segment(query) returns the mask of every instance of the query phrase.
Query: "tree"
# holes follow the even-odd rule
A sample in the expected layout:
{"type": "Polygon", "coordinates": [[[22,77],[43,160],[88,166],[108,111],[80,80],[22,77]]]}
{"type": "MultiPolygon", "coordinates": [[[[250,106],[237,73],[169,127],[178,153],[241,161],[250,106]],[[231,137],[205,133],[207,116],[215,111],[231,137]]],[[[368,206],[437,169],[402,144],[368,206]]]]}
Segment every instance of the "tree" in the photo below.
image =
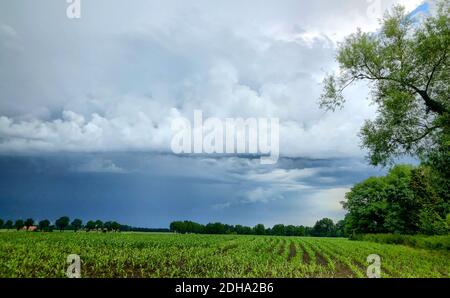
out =
{"type": "Polygon", "coordinates": [[[237,234],[243,234],[244,229],[242,228],[245,228],[241,225],[235,225],[235,230],[237,234]]]}
{"type": "Polygon", "coordinates": [[[25,225],[24,226],[24,221],[22,220],[16,220],[14,226],[14,227],[18,230],[22,229],[25,225]]]}
{"type": "Polygon", "coordinates": [[[244,226],[243,229],[243,234],[250,235],[252,234],[253,230],[252,228],[248,226],[244,226]]]}
{"type": "Polygon", "coordinates": [[[346,237],[347,235],[346,231],[345,230],[345,220],[340,220],[336,223],[335,227],[336,231],[336,236],[339,237],[346,237]]]}
{"type": "Polygon", "coordinates": [[[348,212],[345,219],[345,230],[346,234],[361,233],[390,233],[413,234],[417,233],[436,234],[442,234],[446,229],[445,218],[448,211],[448,203],[439,196],[437,189],[441,187],[435,184],[432,169],[425,165],[414,167],[406,165],[397,165],[390,170],[386,176],[378,177],[371,177],[360,183],[356,184],[346,196],[346,201],[342,202],[343,206],[348,212]]]}
{"type": "Polygon", "coordinates": [[[63,216],[56,220],[55,223],[56,227],[61,231],[62,231],[68,226],[70,221],[69,217],[65,216],[63,216]]]}
{"type": "Polygon", "coordinates": [[[103,228],[107,230],[107,231],[111,231],[112,229],[112,222],[110,221],[108,221],[103,224],[103,228]]]}
{"type": "Polygon", "coordinates": [[[295,232],[294,235],[297,236],[306,236],[306,231],[305,227],[301,225],[302,226],[298,226],[295,228],[295,232]]]}
{"type": "Polygon", "coordinates": [[[9,230],[9,229],[13,228],[13,224],[12,220],[7,220],[5,224],[4,223],[4,228],[9,230]]]}
{"type": "Polygon", "coordinates": [[[4,222],[1,218],[0,221],[0,229],[3,228],[4,222]]]}
{"type": "Polygon", "coordinates": [[[86,226],[85,226],[88,232],[89,231],[94,230],[96,227],[96,225],[94,221],[90,220],[86,223],[86,226]]]}
{"type": "Polygon", "coordinates": [[[224,223],[225,234],[237,234],[235,230],[235,227],[233,225],[225,224],[224,223]]]}
{"type": "Polygon", "coordinates": [[[266,231],[265,230],[265,226],[262,224],[257,224],[253,229],[254,233],[257,235],[264,235],[266,231]]]}
{"type": "Polygon", "coordinates": [[[178,233],[183,233],[183,227],[182,229],[183,223],[180,221],[173,221],[175,222],[171,222],[169,227],[170,229],[170,231],[178,233]]]}
{"type": "Polygon", "coordinates": [[[48,230],[50,225],[50,221],[46,219],[39,221],[38,225],[40,230],[42,231],[46,231],[48,230]]]}
{"type": "Polygon", "coordinates": [[[24,225],[28,228],[34,225],[34,220],[31,218],[29,218],[25,220],[24,225]]]}
{"type": "Polygon", "coordinates": [[[424,158],[442,150],[448,154],[450,129],[450,103],[449,99],[450,87],[450,70],[449,66],[450,46],[450,5],[445,1],[441,1],[437,15],[428,17],[422,24],[417,24],[406,16],[404,8],[397,6],[383,18],[380,33],[366,33],[359,31],[347,37],[339,47],[337,58],[340,68],[340,74],[327,76],[324,81],[324,91],[320,99],[321,107],[331,111],[342,107],[344,103],[343,91],[354,82],[361,81],[368,82],[372,89],[372,101],[378,106],[378,114],[376,119],[372,121],[367,120],[361,130],[362,144],[369,149],[369,159],[373,165],[385,165],[397,157],[404,155],[412,155],[424,158]]]}
{"type": "Polygon", "coordinates": [[[96,220],[95,223],[95,228],[98,230],[102,230],[103,228],[103,222],[100,220],[96,220]]]}
{"type": "Polygon", "coordinates": [[[274,225],[272,229],[272,233],[273,235],[284,236],[286,235],[286,229],[284,225],[282,224],[276,224],[278,225],[274,225]]]}
{"type": "Polygon", "coordinates": [[[80,229],[82,228],[82,220],[77,218],[78,219],[74,219],[71,224],[72,227],[74,228],[75,232],[80,229]]]}
{"type": "Polygon", "coordinates": [[[335,226],[332,220],[328,218],[323,218],[315,223],[315,224],[312,231],[314,236],[323,237],[331,237],[335,236],[335,226]]]}
{"type": "Polygon", "coordinates": [[[384,189],[386,206],[385,206],[386,216],[384,222],[384,226],[383,230],[393,233],[410,234],[417,232],[418,228],[418,217],[422,206],[421,199],[417,196],[415,196],[411,188],[413,171],[413,167],[406,165],[398,165],[391,169],[384,179],[386,188],[384,189]]]}
{"type": "Polygon", "coordinates": [[[252,228],[247,226],[237,225],[236,224],[235,229],[236,233],[239,234],[247,235],[252,234],[252,228]]]}
{"type": "Polygon", "coordinates": [[[111,227],[113,231],[120,231],[120,224],[118,222],[114,221],[111,223],[111,227]]]}
{"type": "Polygon", "coordinates": [[[421,233],[431,235],[443,235],[448,233],[448,226],[446,221],[440,217],[438,213],[431,208],[424,208],[420,214],[420,223],[419,225],[421,233]]]}
{"type": "Polygon", "coordinates": [[[221,222],[218,222],[214,223],[208,223],[205,227],[205,232],[208,234],[225,234],[225,228],[224,224],[220,223],[221,222]]]}
{"type": "Polygon", "coordinates": [[[286,236],[294,236],[295,234],[296,227],[292,225],[289,225],[285,227],[285,232],[286,236]]]}
{"type": "Polygon", "coordinates": [[[353,186],[350,191],[345,196],[346,200],[342,202],[343,206],[348,212],[345,219],[346,225],[346,229],[350,234],[359,233],[377,233],[388,232],[385,228],[385,221],[387,214],[387,208],[386,181],[381,177],[370,177],[364,181],[353,186]]]}

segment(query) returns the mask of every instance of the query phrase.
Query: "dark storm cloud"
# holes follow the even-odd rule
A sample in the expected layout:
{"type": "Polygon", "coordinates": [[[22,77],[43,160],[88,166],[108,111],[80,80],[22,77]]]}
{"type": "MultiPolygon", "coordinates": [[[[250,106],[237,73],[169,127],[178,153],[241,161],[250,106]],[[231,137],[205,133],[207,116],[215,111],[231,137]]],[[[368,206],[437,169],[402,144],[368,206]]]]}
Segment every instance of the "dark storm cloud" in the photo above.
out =
{"type": "Polygon", "coordinates": [[[278,222],[298,224],[311,224],[318,216],[328,216],[338,219],[343,215],[342,210],[336,210],[336,203],[343,199],[342,195],[349,186],[361,179],[379,172],[366,167],[354,160],[317,161],[305,159],[298,160],[282,160],[279,166],[269,169],[262,168],[257,161],[253,162],[246,159],[203,159],[181,158],[176,156],[139,153],[118,153],[114,154],[82,154],[34,156],[12,156],[0,158],[0,218],[33,217],[38,220],[45,217],[54,218],[66,214],[72,217],[109,219],[113,219],[135,225],[150,226],[167,226],[171,220],[190,219],[205,222],[221,220],[230,223],[254,224],[260,222],[271,224],[278,222]]]}

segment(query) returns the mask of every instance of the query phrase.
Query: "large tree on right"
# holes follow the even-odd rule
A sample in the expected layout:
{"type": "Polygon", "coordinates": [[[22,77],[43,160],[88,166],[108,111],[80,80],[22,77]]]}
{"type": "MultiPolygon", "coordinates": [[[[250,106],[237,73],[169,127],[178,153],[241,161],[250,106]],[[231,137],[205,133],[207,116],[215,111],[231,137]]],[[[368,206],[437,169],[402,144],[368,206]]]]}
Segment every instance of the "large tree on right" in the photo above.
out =
{"type": "Polygon", "coordinates": [[[375,165],[386,165],[399,156],[408,155],[417,156],[429,161],[431,156],[446,169],[449,161],[450,135],[450,102],[449,97],[450,85],[449,55],[450,45],[450,5],[443,0],[437,11],[422,21],[411,19],[405,12],[404,8],[397,6],[382,19],[380,31],[373,33],[364,33],[359,30],[345,39],[339,46],[337,57],[340,68],[339,74],[327,76],[324,81],[324,89],[320,99],[320,107],[331,110],[342,107],[345,101],[343,91],[357,81],[369,81],[371,88],[371,98],[378,108],[377,117],[373,120],[367,120],[361,130],[362,145],[369,150],[369,161],[375,165]]]}

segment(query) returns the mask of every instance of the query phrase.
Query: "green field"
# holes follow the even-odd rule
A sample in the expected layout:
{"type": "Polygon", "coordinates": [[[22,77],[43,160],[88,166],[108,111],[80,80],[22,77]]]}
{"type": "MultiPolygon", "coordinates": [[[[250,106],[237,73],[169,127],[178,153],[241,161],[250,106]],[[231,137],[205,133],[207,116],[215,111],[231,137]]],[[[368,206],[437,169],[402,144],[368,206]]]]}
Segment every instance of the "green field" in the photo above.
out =
{"type": "Polygon", "coordinates": [[[429,250],[398,245],[383,244],[361,241],[351,241],[340,238],[319,238],[297,237],[217,235],[195,235],[140,233],[62,233],[18,232],[0,232],[0,277],[64,277],[68,265],[66,261],[68,254],[78,254],[81,258],[81,277],[365,277],[368,264],[365,259],[371,254],[378,254],[381,258],[381,277],[449,277],[450,269],[450,252],[446,250],[429,250]]]}

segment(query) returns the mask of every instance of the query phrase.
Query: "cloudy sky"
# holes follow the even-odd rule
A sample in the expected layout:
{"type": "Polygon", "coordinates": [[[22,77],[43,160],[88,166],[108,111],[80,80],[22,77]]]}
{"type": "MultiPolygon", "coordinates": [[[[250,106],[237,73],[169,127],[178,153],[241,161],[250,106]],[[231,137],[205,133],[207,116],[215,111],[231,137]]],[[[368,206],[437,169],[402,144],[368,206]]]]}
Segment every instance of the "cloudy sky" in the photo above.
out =
{"type": "Polygon", "coordinates": [[[159,1],[81,0],[81,19],[69,19],[66,15],[67,2],[63,0],[0,0],[0,218],[32,217],[38,219],[68,215],[72,218],[114,220],[133,225],[164,228],[173,220],[189,219],[201,222],[220,221],[233,224],[312,224],[321,217],[342,218],[345,213],[339,203],[352,185],[371,175],[382,174],[385,170],[368,166],[357,135],[363,121],[374,117],[376,108],[367,101],[367,85],[356,85],[345,93],[348,103],[343,110],[331,114],[318,109],[317,100],[321,90],[320,83],[325,74],[337,70],[334,58],[338,42],[358,28],[376,32],[382,11],[396,3],[404,4],[410,12],[421,4],[421,0],[263,1],[159,1]],[[205,117],[275,117],[280,119],[280,159],[276,165],[261,165],[258,159],[233,156],[178,156],[171,153],[171,120],[181,116],[192,119],[194,110],[202,110],[205,117]]]}

